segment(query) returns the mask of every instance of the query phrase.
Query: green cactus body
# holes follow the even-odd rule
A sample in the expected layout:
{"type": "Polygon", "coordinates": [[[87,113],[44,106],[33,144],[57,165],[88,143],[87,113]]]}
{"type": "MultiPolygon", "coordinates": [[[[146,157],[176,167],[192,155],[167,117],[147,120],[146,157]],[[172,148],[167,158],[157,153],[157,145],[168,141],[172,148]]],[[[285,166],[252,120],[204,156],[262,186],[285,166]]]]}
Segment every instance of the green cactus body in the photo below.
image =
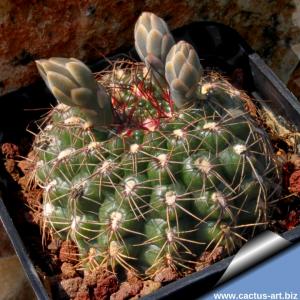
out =
{"type": "Polygon", "coordinates": [[[117,266],[136,270],[141,273],[153,274],[165,266],[186,267],[201,254],[204,249],[222,245],[230,252],[237,248],[247,235],[247,228],[255,227],[266,223],[268,202],[278,178],[276,166],[268,138],[243,108],[243,96],[222,78],[201,80],[203,71],[195,50],[185,42],[173,45],[174,41],[162,20],[150,14],[142,17],[136,25],[136,42],[140,56],[146,61],[146,65],[133,63],[127,69],[117,63],[112,71],[104,71],[97,82],[93,80],[88,70],[80,61],[54,58],[38,62],[39,69],[47,84],[60,103],[49,114],[47,125],[36,138],[33,148],[36,155],[35,179],[44,190],[43,213],[45,224],[63,239],[70,238],[77,243],[85,268],[91,268],[101,265],[114,270],[117,266]],[[161,76],[165,73],[164,85],[148,76],[148,72],[161,76]]]}

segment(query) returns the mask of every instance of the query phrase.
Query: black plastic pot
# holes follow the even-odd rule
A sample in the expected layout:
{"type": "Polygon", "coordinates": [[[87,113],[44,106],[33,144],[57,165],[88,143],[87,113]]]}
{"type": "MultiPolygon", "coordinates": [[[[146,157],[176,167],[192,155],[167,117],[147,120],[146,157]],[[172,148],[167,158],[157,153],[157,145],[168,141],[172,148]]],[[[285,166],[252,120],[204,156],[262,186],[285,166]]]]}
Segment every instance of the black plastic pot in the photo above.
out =
{"type": "MultiPolygon", "coordinates": [[[[179,40],[184,39],[193,45],[197,51],[204,66],[208,69],[212,69],[231,77],[234,84],[246,90],[253,98],[269,100],[265,103],[279,119],[285,120],[285,125],[289,126],[295,130],[300,131],[300,103],[263,61],[242,39],[235,31],[223,25],[207,22],[198,22],[174,31],[175,38],[179,40]]],[[[199,272],[197,272],[164,287],[144,298],[148,300],[161,299],[181,299],[190,295],[196,298],[213,288],[224,273],[234,258],[229,257],[199,272]]],[[[16,251],[38,299],[48,299],[46,291],[42,284],[32,263],[28,256],[25,248],[4,203],[8,203],[9,190],[5,189],[4,202],[0,197],[0,217],[16,251]]],[[[23,108],[19,105],[19,109],[14,104],[13,99],[20,98],[18,102],[27,100],[33,96],[32,91],[38,89],[39,93],[35,92],[34,97],[40,97],[47,106],[53,99],[44,88],[43,84],[39,84],[4,97],[0,100],[5,106],[0,113],[8,119],[15,119],[13,123],[6,122],[0,117],[0,139],[4,140],[7,133],[16,130],[16,135],[24,131],[24,125],[17,122],[18,114],[23,114],[23,108]]],[[[282,236],[292,244],[300,240],[300,226],[291,231],[285,232],[282,236]]],[[[133,49],[129,49],[126,53],[117,54],[110,59],[129,57],[137,58],[133,49]]],[[[105,59],[90,66],[94,71],[103,69],[109,64],[105,59]]],[[[267,254],[275,254],[274,251],[267,254]]]]}

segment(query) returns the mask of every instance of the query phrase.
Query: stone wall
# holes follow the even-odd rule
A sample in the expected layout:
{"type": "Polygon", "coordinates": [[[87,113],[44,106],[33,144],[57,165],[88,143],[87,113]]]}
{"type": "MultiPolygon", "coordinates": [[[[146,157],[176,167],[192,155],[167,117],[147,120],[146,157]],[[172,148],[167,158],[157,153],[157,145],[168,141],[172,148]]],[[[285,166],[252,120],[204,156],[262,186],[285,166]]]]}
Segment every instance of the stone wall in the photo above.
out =
{"type": "Polygon", "coordinates": [[[90,61],[109,53],[122,46],[130,44],[133,40],[132,36],[133,24],[141,12],[145,10],[154,12],[165,19],[172,29],[193,21],[206,20],[222,22],[236,29],[267,62],[285,83],[289,81],[298,64],[300,55],[300,0],[253,0],[249,1],[239,0],[180,0],[176,1],[168,0],[82,0],[0,0],[0,94],[4,94],[34,82],[38,78],[33,59],[55,56],[75,57],[86,61],[90,61]]]}

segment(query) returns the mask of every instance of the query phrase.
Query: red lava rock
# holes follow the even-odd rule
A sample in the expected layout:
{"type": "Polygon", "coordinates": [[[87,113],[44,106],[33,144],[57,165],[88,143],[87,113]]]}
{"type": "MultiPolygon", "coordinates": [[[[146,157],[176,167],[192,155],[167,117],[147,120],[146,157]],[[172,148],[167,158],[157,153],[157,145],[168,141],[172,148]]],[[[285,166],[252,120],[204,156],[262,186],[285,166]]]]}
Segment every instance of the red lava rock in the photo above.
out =
{"type": "Polygon", "coordinates": [[[86,272],[84,276],[84,284],[89,287],[94,287],[96,286],[98,281],[103,279],[109,276],[111,276],[111,273],[108,273],[107,270],[99,268],[100,269],[95,269],[94,271],[90,272],[86,272]]]}
{"type": "Polygon", "coordinates": [[[97,272],[92,272],[90,273],[85,273],[84,277],[84,281],[85,285],[89,286],[90,287],[95,287],[97,283],[97,279],[101,278],[100,277],[97,272]]]}
{"type": "Polygon", "coordinates": [[[127,274],[127,281],[130,283],[137,283],[135,282],[140,281],[140,279],[136,276],[134,272],[128,271],[127,274]]]}
{"type": "Polygon", "coordinates": [[[96,287],[94,289],[94,296],[96,300],[102,300],[109,299],[111,295],[117,291],[119,286],[117,278],[115,275],[111,275],[109,276],[98,280],[97,283],[96,287]]]}
{"type": "Polygon", "coordinates": [[[5,143],[1,145],[1,150],[3,154],[7,159],[11,159],[19,155],[19,149],[17,145],[10,143],[5,143]]]}
{"type": "Polygon", "coordinates": [[[78,254],[77,247],[70,241],[64,241],[61,246],[60,252],[59,253],[59,257],[62,262],[76,263],[78,260],[78,254]]]}
{"type": "Polygon", "coordinates": [[[73,298],[75,298],[80,287],[82,283],[83,279],[80,277],[75,277],[77,278],[73,278],[62,280],[60,284],[61,284],[61,294],[65,293],[68,297],[73,298]]]}
{"type": "Polygon", "coordinates": [[[143,287],[143,285],[142,281],[140,281],[135,283],[123,282],[120,287],[120,288],[115,294],[111,295],[111,300],[122,300],[130,298],[136,296],[140,291],[143,287]]]}
{"type": "Polygon", "coordinates": [[[129,272],[127,275],[127,279],[128,281],[122,283],[119,290],[114,294],[111,297],[111,299],[116,300],[127,299],[135,296],[139,294],[143,287],[143,281],[136,277],[133,273],[129,272]]]}
{"type": "Polygon", "coordinates": [[[123,282],[125,283],[122,283],[119,290],[113,294],[111,295],[110,299],[113,300],[122,300],[127,299],[131,296],[133,296],[132,292],[131,291],[131,287],[129,283],[127,282],[123,282]]]}
{"type": "MultiPolygon", "coordinates": [[[[14,172],[15,174],[16,163],[15,165],[15,160],[13,159],[7,159],[5,162],[5,167],[8,173],[10,173],[12,175],[14,172]]],[[[18,180],[18,179],[19,178],[15,179],[18,180]]]]}
{"type": "Polygon", "coordinates": [[[131,273],[129,273],[128,276],[128,283],[130,284],[132,293],[133,293],[133,296],[139,293],[139,292],[143,287],[143,281],[141,280],[133,274],[131,273]]]}
{"type": "Polygon", "coordinates": [[[9,143],[4,143],[3,145],[2,143],[1,150],[2,153],[5,157],[5,161],[4,163],[6,170],[10,175],[13,179],[14,181],[18,181],[20,178],[20,169],[18,169],[17,165],[18,163],[16,159],[20,154],[19,149],[19,147],[17,145],[9,143]]]}
{"type": "Polygon", "coordinates": [[[298,171],[293,172],[290,177],[289,180],[289,188],[290,192],[295,193],[300,193],[300,170],[296,170],[298,171]]]}
{"type": "Polygon", "coordinates": [[[77,274],[77,273],[73,265],[67,262],[64,262],[61,266],[62,276],[64,279],[71,278],[75,277],[77,274]]]}
{"type": "Polygon", "coordinates": [[[89,293],[88,289],[86,288],[81,288],[77,293],[75,298],[73,299],[76,300],[89,300],[91,299],[89,293]]]}
{"type": "Polygon", "coordinates": [[[141,291],[140,290],[140,295],[141,297],[149,294],[155,291],[161,287],[161,283],[159,282],[155,282],[151,280],[147,280],[143,282],[143,287],[141,291]]]}
{"type": "Polygon", "coordinates": [[[164,283],[174,281],[179,278],[179,277],[178,273],[171,268],[172,267],[168,267],[163,269],[155,275],[154,280],[155,282],[159,282],[164,283]]]}
{"type": "Polygon", "coordinates": [[[295,212],[297,211],[292,210],[288,215],[286,219],[281,221],[280,220],[280,225],[286,230],[290,230],[294,228],[299,224],[300,224],[300,211],[295,212]]]}

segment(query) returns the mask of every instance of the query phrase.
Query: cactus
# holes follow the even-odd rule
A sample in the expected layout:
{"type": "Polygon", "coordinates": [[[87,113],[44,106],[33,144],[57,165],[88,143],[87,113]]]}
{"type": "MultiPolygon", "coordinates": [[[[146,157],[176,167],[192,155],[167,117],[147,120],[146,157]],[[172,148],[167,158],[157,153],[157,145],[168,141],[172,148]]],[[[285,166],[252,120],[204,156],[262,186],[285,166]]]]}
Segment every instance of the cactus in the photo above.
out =
{"type": "Polygon", "coordinates": [[[116,271],[120,267],[142,274],[152,275],[167,266],[177,269],[192,268],[203,251],[221,246],[229,253],[235,251],[254,231],[257,226],[265,226],[268,220],[268,201],[274,195],[279,174],[268,137],[244,109],[245,93],[237,90],[219,76],[205,76],[198,57],[192,46],[182,41],[176,44],[163,20],[150,13],[143,13],[135,25],[135,45],[143,63],[115,63],[112,70],[102,72],[96,80],[90,70],[81,62],[75,59],[57,58],[36,61],[41,75],[59,103],[47,116],[46,124],[34,141],[33,148],[35,155],[35,180],[43,189],[43,218],[45,226],[62,239],[71,239],[78,245],[82,267],[89,269],[101,266],[116,271]],[[149,72],[163,77],[166,85],[152,80],[149,72]]]}

